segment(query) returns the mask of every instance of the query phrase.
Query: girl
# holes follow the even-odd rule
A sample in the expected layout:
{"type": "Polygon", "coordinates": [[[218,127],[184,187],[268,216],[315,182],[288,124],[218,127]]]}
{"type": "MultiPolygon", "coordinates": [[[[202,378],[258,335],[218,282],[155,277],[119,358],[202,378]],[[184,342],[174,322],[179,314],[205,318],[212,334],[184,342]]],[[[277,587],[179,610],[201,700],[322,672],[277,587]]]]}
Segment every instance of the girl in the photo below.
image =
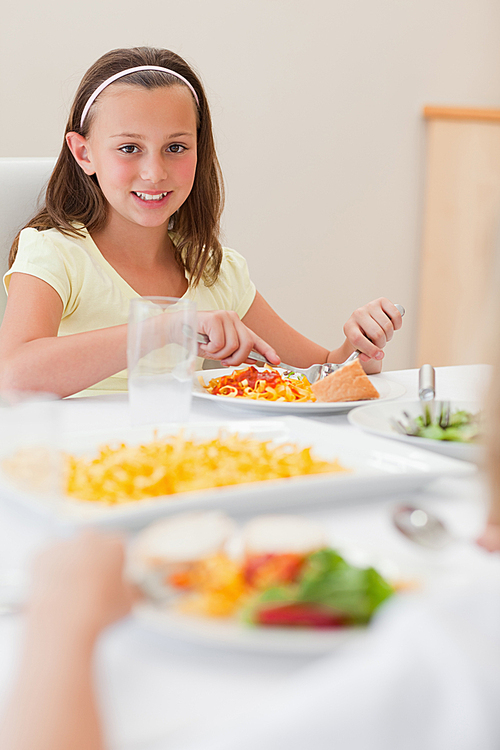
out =
{"type": "Polygon", "coordinates": [[[330,352],[289,327],[254,289],[244,259],[233,250],[220,247],[219,222],[222,205],[222,182],[214,145],[208,103],[201,82],[183,59],[166,49],[136,48],[116,50],[104,55],[85,73],[71,109],[64,144],[47,189],[45,205],[15,240],[10,257],[10,268],[3,280],[10,296],[0,333],[0,387],[46,391],[66,396],[88,388],[107,391],[126,389],[126,324],[130,299],[142,296],[188,297],[196,301],[199,312],[198,330],[209,336],[209,343],[199,347],[199,355],[233,365],[244,363],[253,347],[277,365],[282,359],[300,368],[323,361],[342,362],[357,348],[368,372],[380,371],[384,345],[401,326],[401,315],[388,299],[379,299],[355,311],[344,326],[345,342],[330,352]]]}

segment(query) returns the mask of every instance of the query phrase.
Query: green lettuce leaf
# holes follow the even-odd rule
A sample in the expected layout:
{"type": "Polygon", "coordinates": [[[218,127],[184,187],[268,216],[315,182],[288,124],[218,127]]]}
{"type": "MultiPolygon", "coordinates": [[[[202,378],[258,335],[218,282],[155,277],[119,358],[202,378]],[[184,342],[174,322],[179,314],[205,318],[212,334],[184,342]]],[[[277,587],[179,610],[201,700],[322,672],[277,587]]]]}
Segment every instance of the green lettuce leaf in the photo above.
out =
{"type": "Polygon", "coordinates": [[[376,608],[395,591],[390,585],[373,567],[362,569],[349,564],[333,550],[324,549],[310,555],[306,561],[298,586],[297,596],[298,600],[316,602],[348,615],[356,623],[368,622],[376,608]]]}
{"type": "Polygon", "coordinates": [[[254,623],[259,608],[274,603],[304,602],[319,604],[345,616],[347,620],[353,624],[362,624],[367,623],[378,606],[395,592],[391,585],[373,568],[362,569],[351,565],[332,549],[323,549],[311,554],[307,558],[297,583],[272,587],[256,595],[241,614],[243,620],[254,623]]]}

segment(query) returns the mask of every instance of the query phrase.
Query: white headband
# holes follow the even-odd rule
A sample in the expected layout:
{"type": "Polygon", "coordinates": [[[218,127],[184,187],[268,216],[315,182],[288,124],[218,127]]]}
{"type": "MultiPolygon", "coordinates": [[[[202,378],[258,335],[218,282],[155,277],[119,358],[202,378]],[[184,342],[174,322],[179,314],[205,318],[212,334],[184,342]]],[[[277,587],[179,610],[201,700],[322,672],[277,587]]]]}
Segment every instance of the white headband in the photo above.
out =
{"type": "Polygon", "coordinates": [[[147,70],[153,70],[165,72],[176,77],[189,87],[192,93],[198,106],[199,106],[199,100],[196,91],[190,82],[180,74],[173,70],[164,67],[151,65],[144,65],[123,70],[113,75],[100,84],[87,101],[83,110],[80,122],[80,127],[82,127],[89,110],[95,100],[104,89],[110,84],[124,76],[137,72],[147,70]]]}

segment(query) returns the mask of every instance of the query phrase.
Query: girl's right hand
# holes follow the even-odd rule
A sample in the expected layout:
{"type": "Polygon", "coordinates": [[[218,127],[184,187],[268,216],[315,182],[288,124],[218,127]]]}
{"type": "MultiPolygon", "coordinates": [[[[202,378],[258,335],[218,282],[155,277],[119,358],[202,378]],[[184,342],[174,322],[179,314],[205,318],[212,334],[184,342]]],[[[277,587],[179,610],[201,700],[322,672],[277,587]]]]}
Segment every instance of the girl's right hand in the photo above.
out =
{"type": "Polygon", "coordinates": [[[208,344],[199,344],[199,355],[207,359],[220,360],[223,365],[237,365],[247,362],[250,352],[254,349],[263,355],[273,364],[278,365],[281,360],[273,348],[246,326],[242,322],[235,312],[227,311],[198,312],[198,332],[206,334],[210,340],[208,344]]]}

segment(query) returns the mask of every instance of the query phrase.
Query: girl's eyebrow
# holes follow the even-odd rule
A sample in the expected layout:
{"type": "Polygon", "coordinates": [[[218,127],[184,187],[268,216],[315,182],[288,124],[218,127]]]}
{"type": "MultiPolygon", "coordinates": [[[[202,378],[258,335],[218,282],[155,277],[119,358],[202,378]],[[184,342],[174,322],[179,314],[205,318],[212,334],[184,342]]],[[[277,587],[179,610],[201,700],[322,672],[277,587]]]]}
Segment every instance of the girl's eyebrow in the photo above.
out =
{"type": "MultiPolygon", "coordinates": [[[[141,140],[146,140],[145,136],[135,133],[122,133],[110,136],[110,138],[116,138],[120,137],[140,139],[141,140]]],[[[166,140],[187,136],[193,136],[193,133],[188,131],[184,132],[180,132],[171,134],[167,136],[166,140]]]]}

